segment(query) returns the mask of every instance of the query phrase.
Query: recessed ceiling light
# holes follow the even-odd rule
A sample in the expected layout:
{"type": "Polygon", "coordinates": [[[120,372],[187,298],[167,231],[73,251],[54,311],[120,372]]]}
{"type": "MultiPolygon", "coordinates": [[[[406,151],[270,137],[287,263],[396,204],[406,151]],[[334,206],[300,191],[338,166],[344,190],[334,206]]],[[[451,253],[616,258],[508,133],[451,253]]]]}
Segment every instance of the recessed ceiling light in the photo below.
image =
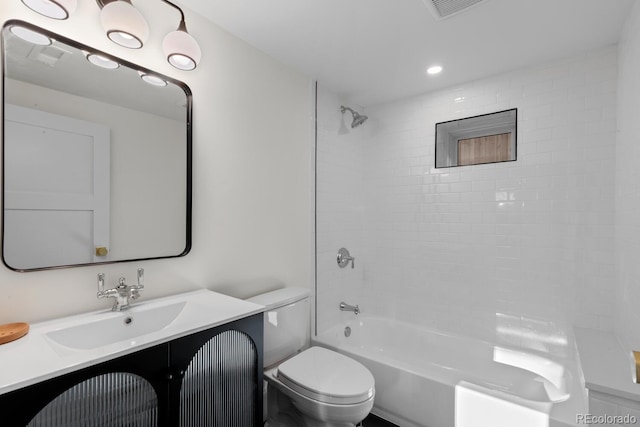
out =
{"type": "Polygon", "coordinates": [[[433,66],[429,68],[428,67],[427,72],[428,74],[433,75],[437,74],[441,72],[443,68],[440,66],[433,66]]]}

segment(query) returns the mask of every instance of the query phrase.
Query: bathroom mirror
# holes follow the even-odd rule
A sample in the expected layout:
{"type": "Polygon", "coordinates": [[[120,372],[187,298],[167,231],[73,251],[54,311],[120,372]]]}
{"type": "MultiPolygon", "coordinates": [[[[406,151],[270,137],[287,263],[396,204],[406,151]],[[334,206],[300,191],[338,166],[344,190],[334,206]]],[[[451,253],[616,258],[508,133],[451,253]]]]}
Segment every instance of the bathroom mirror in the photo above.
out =
{"type": "Polygon", "coordinates": [[[517,119],[517,108],[504,111],[444,122],[436,123],[435,162],[435,167],[440,168],[511,161],[516,161],[517,119]]]}
{"type": "Polygon", "coordinates": [[[185,84],[24,22],[8,21],[2,29],[3,66],[3,128],[2,257],[6,266],[16,271],[26,271],[103,263],[184,256],[191,248],[191,92],[185,84]]]}

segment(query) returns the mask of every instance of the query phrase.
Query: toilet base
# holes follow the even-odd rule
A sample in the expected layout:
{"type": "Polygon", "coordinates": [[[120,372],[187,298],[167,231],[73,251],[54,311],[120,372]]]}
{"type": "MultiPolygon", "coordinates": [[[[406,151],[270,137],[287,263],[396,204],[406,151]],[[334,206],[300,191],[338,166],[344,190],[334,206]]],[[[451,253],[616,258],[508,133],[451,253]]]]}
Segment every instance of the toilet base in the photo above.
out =
{"type": "Polygon", "coordinates": [[[290,399],[278,391],[270,385],[267,387],[266,400],[266,420],[265,427],[296,427],[305,426],[306,424],[302,416],[292,404],[290,399]]]}
{"type": "Polygon", "coordinates": [[[268,400],[267,419],[265,427],[355,427],[357,424],[349,423],[332,423],[311,418],[301,412],[295,407],[290,399],[282,393],[270,386],[267,393],[268,400]]]}
{"type": "MultiPolygon", "coordinates": [[[[308,401],[294,401],[288,394],[292,392],[273,376],[275,369],[264,373],[268,384],[267,391],[267,426],[276,427],[356,427],[356,422],[345,422],[344,418],[349,418],[354,416],[345,417],[345,414],[336,414],[343,420],[338,420],[326,421],[318,418],[332,418],[323,416],[316,412],[322,412],[322,408],[297,408],[298,405],[308,404],[308,401]],[[315,417],[308,415],[307,412],[317,415],[315,417]]],[[[373,405],[373,397],[366,403],[361,410],[361,414],[355,415],[356,418],[365,418],[373,405]]],[[[359,423],[360,419],[356,421],[359,423]]]]}

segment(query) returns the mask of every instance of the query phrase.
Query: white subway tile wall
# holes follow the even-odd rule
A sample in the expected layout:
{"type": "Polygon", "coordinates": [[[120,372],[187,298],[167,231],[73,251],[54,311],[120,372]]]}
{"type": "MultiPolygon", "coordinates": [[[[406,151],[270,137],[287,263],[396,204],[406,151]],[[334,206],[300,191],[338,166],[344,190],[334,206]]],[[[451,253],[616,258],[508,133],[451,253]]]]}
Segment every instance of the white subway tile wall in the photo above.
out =
{"type": "MultiPolygon", "coordinates": [[[[338,305],[343,301],[352,305],[361,304],[363,276],[363,264],[364,206],[363,165],[364,159],[362,131],[363,127],[352,129],[350,125],[352,117],[350,113],[340,114],[341,101],[339,97],[319,87],[318,93],[317,146],[316,218],[317,222],[317,321],[318,331],[322,331],[354,313],[341,312],[338,305]],[[337,262],[337,252],[342,247],[346,248],[355,259],[354,267],[339,268],[337,262]]],[[[358,106],[346,105],[360,111],[358,106]]]]}
{"type": "Polygon", "coordinates": [[[636,4],[627,22],[619,48],[619,61],[620,67],[618,97],[618,127],[616,181],[616,228],[618,296],[619,300],[616,321],[616,332],[626,348],[640,350],[640,313],[638,309],[640,305],[640,119],[640,5],[636,4]]]}
{"type": "MultiPolygon", "coordinates": [[[[318,332],[352,314],[340,313],[337,306],[340,300],[359,304],[364,313],[387,316],[428,327],[483,336],[494,334],[501,314],[520,316],[525,324],[528,318],[572,322],[579,326],[608,330],[613,328],[615,285],[614,231],[617,61],[616,46],[565,59],[366,109],[369,119],[361,128],[349,129],[350,117],[344,117],[349,134],[341,134],[340,98],[320,86],[318,101],[317,231],[318,255],[318,332]],[[434,168],[435,123],[518,107],[517,162],[438,169],[434,168]],[[356,258],[356,269],[338,269],[335,260],[337,250],[345,245],[356,258]]],[[[635,213],[640,208],[639,179],[632,183],[636,202],[635,213]]]]}

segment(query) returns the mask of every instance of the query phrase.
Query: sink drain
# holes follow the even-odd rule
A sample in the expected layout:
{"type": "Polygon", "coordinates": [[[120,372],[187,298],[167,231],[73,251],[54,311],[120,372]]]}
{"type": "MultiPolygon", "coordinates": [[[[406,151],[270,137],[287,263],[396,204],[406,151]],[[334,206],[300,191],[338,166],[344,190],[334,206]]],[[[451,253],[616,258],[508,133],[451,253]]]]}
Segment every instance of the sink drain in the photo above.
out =
{"type": "Polygon", "coordinates": [[[349,337],[351,334],[351,328],[347,326],[348,327],[345,327],[344,333],[345,337],[349,337]]]}
{"type": "Polygon", "coordinates": [[[129,316],[128,316],[124,319],[123,323],[126,325],[128,325],[132,323],[133,322],[133,318],[129,316]]]}

